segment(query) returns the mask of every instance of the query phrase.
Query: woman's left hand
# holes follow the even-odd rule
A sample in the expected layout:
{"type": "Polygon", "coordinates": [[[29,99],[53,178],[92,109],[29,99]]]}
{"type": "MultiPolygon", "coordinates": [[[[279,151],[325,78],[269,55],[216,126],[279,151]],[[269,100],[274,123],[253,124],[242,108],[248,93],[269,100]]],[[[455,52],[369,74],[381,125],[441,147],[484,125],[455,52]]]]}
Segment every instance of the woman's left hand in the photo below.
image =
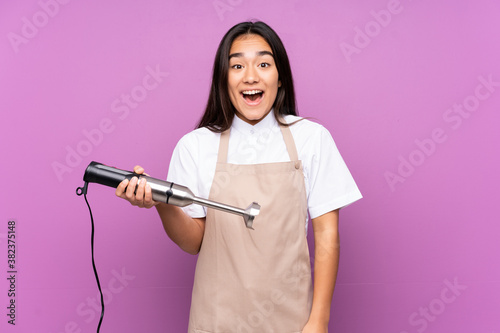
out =
{"type": "Polygon", "coordinates": [[[313,322],[308,321],[304,328],[303,327],[302,333],[328,333],[328,325],[326,324],[321,324],[313,322]]]}

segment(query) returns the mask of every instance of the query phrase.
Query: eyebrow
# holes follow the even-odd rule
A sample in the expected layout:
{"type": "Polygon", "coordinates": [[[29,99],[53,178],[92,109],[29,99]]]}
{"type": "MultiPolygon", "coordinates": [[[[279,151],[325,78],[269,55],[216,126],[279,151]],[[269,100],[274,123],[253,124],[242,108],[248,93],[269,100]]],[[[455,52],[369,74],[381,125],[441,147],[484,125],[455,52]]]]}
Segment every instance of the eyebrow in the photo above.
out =
{"type": "MultiPolygon", "coordinates": [[[[257,56],[271,55],[269,56],[274,57],[273,54],[269,51],[259,51],[258,53],[257,51],[257,56]]],[[[229,55],[229,59],[230,59],[234,57],[243,57],[244,54],[240,52],[241,53],[234,53],[229,55]]]]}

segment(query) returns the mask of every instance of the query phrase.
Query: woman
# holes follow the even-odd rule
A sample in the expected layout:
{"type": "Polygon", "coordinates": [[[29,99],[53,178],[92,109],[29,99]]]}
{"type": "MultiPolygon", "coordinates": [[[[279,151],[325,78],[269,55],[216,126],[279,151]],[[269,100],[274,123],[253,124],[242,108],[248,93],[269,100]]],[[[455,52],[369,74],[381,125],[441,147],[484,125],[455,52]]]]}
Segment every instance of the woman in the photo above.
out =
{"type": "MultiPolygon", "coordinates": [[[[230,29],[220,43],[215,59],[211,89],[206,109],[197,129],[183,137],[175,148],[169,170],[168,180],[189,187],[198,196],[244,208],[252,201],[258,201],[262,208],[253,225],[254,230],[247,229],[238,216],[194,205],[182,208],[152,201],[151,188],[143,181],[134,193],[138,179],[126,180],[117,187],[116,195],[140,207],[156,207],[168,236],[186,252],[198,255],[189,323],[189,332],[327,332],[332,298],[338,267],[339,245],[338,231],[339,209],[359,199],[361,195],[327,130],[322,126],[297,116],[292,75],[285,48],[276,33],[263,22],[243,22],[230,29]],[[314,285],[312,289],[309,255],[306,238],[308,211],[312,222],[315,242],[314,285]]],[[[137,166],[134,171],[141,174],[144,170],[137,166]]]]}

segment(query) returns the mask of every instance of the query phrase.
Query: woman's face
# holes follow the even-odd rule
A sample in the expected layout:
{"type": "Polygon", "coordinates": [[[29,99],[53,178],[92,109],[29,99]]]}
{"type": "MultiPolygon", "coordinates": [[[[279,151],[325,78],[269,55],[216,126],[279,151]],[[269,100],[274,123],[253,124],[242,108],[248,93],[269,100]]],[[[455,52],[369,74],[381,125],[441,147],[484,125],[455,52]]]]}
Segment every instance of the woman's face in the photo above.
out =
{"type": "Polygon", "coordinates": [[[250,35],[243,35],[234,40],[229,53],[228,87],[230,99],[236,110],[236,115],[241,119],[250,124],[254,125],[264,118],[270,111],[276,99],[278,88],[281,84],[270,46],[261,36],[252,34],[250,35]]]}

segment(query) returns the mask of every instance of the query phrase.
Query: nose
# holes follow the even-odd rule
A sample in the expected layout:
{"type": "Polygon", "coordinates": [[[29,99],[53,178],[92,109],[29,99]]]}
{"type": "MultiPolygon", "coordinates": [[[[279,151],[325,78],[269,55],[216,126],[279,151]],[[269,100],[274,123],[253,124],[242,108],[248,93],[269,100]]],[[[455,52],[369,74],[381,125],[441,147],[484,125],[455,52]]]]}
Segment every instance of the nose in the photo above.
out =
{"type": "Polygon", "coordinates": [[[245,83],[249,83],[250,84],[254,83],[259,82],[259,77],[257,69],[252,66],[248,66],[245,71],[243,79],[245,83]]]}

